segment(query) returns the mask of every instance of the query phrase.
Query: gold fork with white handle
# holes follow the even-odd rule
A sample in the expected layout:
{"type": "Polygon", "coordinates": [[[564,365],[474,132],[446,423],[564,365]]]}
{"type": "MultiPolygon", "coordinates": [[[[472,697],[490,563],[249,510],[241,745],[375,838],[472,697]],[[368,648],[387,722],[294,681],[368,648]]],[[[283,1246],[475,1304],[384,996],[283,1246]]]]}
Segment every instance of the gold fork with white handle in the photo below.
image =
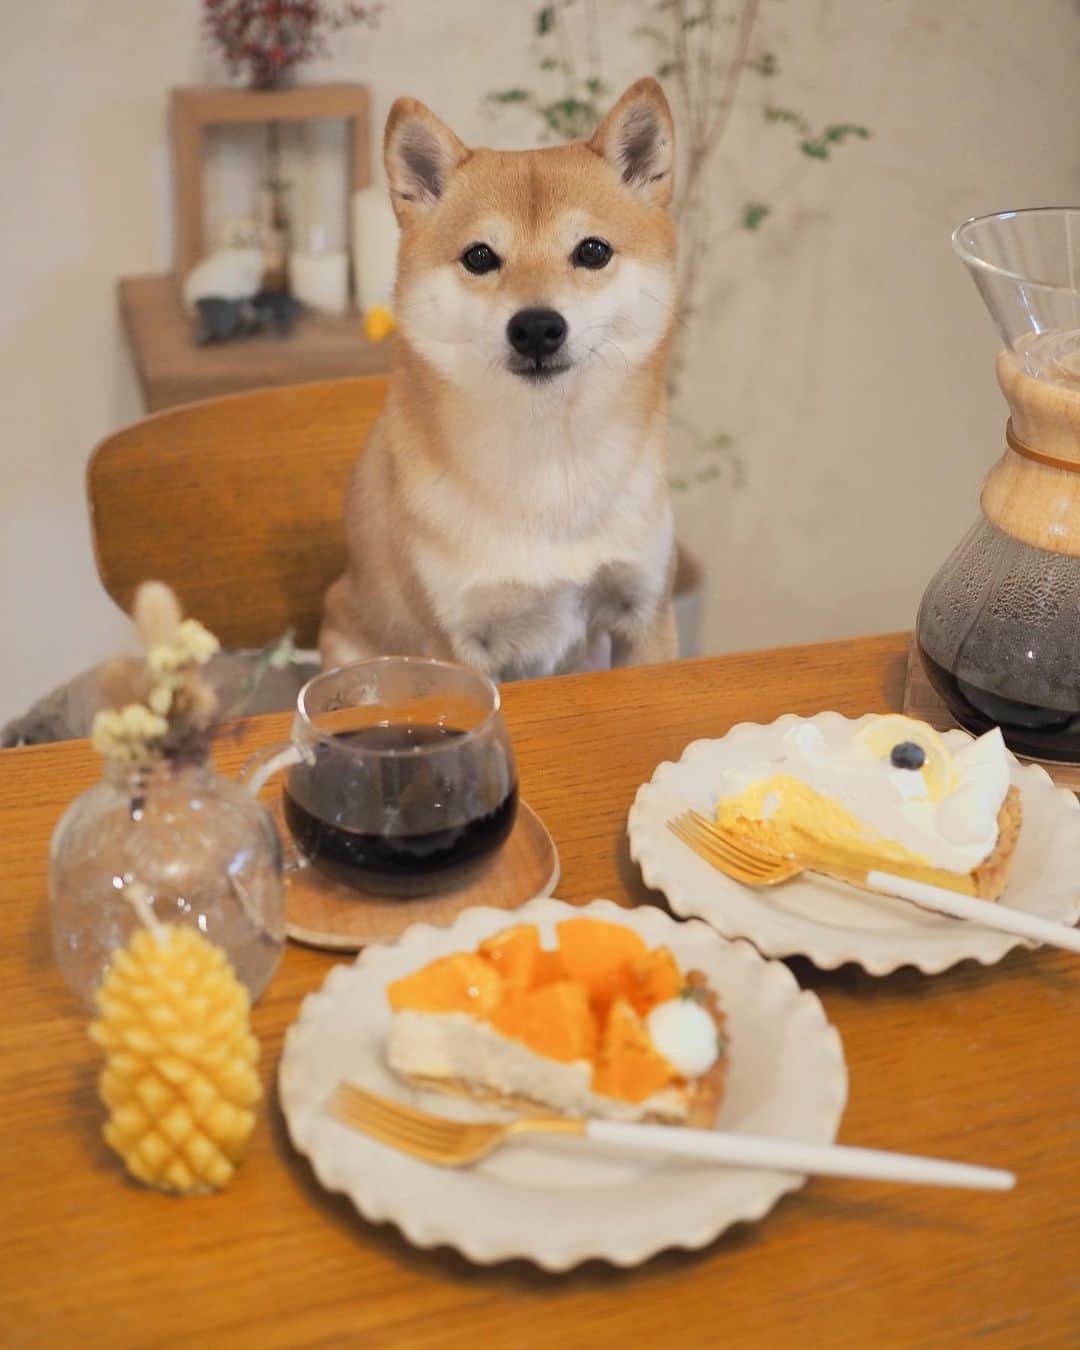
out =
{"type": "Polygon", "coordinates": [[[890,1152],[663,1125],[643,1125],[562,1117],[521,1118],[501,1123],[470,1123],[448,1119],[417,1110],[348,1083],[339,1084],[330,1101],[330,1111],[339,1121],[389,1146],[427,1162],[452,1167],[471,1165],[514,1137],[529,1134],[573,1136],[621,1149],[701,1160],[735,1167],[951,1187],[1004,1191],[1013,1188],[1016,1176],[1008,1171],[890,1152]]]}
{"type": "Polygon", "coordinates": [[[890,861],[886,869],[873,867],[873,859],[836,846],[826,847],[809,839],[795,854],[781,855],[731,832],[691,809],[667,822],[669,829],[699,856],[734,879],[750,886],[772,886],[786,881],[805,871],[812,871],[868,889],[909,900],[924,908],[952,917],[973,921],[985,927],[1074,952],[1080,952],[1080,930],[997,903],[976,898],[969,878],[936,869],[890,861]]]}

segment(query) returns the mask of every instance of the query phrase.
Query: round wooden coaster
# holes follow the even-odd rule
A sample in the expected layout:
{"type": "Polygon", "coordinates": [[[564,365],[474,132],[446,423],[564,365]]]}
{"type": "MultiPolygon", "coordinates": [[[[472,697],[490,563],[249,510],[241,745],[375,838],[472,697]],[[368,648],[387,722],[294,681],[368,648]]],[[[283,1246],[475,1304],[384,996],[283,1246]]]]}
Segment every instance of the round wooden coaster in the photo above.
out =
{"type": "MultiPolygon", "coordinates": [[[[413,923],[422,922],[444,927],[463,909],[476,905],[512,910],[534,898],[552,895],[559,878],[559,860],[555,845],[539,817],[525,803],[520,801],[512,834],[489,867],[473,880],[449,892],[411,898],[381,896],[352,889],[307,866],[286,873],[286,931],[291,939],[306,945],[341,951],[358,951],[367,944],[396,939],[413,923]]],[[[288,833],[276,809],[274,813],[285,839],[288,833]]]]}

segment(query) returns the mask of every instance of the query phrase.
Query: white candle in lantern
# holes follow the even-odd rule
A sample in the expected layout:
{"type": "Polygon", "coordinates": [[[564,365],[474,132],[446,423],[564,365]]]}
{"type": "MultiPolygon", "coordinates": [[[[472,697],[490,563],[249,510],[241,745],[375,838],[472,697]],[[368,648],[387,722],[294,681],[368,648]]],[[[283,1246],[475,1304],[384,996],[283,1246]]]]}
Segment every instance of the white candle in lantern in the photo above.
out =
{"type": "Polygon", "coordinates": [[[363,312],[377,306],[392,308],[399,230],[385,187],[372,186],[359,190],[352,196],[352,253],[354,274],[356,281],[356,304],[363,312]]]}
{"type": "Polygon", "coordinates": [[[291,291],[295,298],[316,311],[337,315],[344,314],[348,307],[348,255],[342,250],[329,250],[324,247],[325,236],[321,230],[314,229],[311,234],[311,247],[309,251],[294,251],[289,256],[289,279],[291,291]]]}

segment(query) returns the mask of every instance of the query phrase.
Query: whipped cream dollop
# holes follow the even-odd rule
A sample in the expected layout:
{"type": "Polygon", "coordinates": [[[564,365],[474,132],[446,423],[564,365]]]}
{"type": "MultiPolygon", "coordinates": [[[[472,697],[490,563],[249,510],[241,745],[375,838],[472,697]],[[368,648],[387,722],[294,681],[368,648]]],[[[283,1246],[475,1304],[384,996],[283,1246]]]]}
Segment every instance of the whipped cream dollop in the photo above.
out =
{"type": "MultiPolygon", "coordinates": [[[[953,751],[948,751],[947,777],[942,790],[940,772],[933,778],[928,767],[916,770],[894,767],[887,754],[869,753],[867,731],[872,730],[871,718],[861,724],[800,722],[784,733],[780,754],[745,768],[728,770],[719,785],[721,799],[739,795],[757,783],[783,773],[800,780],[822,796],[833,799],[863,825],[921,857],[934,866],[958,872],[970,872],[989,856],[998,841],[998,815],[1010,784],[1010,761],[1001,733],[997,728],[953,751]]],[[[780,804],[769,793],[762,808],[764,819],[780,804]]]]}
{"type": "Polygon", "coordinates": [[[717,1026],[710,1014],[695,999],[678,997],[655,1006],[647,1016],[647,1028],[656,1050],[685,1078],[695,1078],[711,1068],[719,1056],[717,1026]]]}

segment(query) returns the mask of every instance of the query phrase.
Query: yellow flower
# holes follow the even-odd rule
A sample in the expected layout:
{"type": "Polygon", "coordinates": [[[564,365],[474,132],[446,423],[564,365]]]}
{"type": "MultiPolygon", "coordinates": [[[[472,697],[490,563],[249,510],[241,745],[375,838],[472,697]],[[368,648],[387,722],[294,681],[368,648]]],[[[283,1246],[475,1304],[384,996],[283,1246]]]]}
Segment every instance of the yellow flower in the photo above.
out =
{"type": "Polygon", "coordinates": [[[111,709],[102,709],[96,713],[92,723],[91,738],[93,748],[103,755],[115,755],[118,751],[119,714],[111,709]]]}
{"type": "Polygon", "coordinates": [[[91,740],[94,748],[104,755],[130,762],[136,762],[148,757],[154,744],[165,735],[168,729],[167,721],[142,704],[130,704],[119,710],[103,709],[96,714],[92,726],[91,740]]]}
{"type": "Polygon", "coordinates": [[[172,675],[190,664],[204,665],[219,649],[220,645],[217,638],[196,620],[187,619],[180,624],[173,642],[152,646],[147,653],[147,665],[152,674],[159,678],[172,675]]]}
{"type": "Polygon", "coordinates": [[[172,644],[160,644],[149,649],[146,660],[148,669],[157,678],[174,674],[189,662],[190,658],[177,642],[172,644]]]}
{"type": "Polygon", "coordinates": [[[166,678],[155,684],[150,691],[147,702],[151,711],[163,717],[167,716],[172,705],[174,690],[173,682],[166,678]]]}
{"type": "Polygon", "coordinates": [[[131,703],[120,710],[121,734],[128,739],[147,741],[164,736],[169,728],[165,718],[152,712],[143,704],[131,703]]]}
{"type": "Polygon", "coordinates": [[[221,648],[218,639],[198,621],[190,618],[184,620],[179,627],[176,646],[186,654],[188,658],[198,664],[204,664],[221,648]]]}

